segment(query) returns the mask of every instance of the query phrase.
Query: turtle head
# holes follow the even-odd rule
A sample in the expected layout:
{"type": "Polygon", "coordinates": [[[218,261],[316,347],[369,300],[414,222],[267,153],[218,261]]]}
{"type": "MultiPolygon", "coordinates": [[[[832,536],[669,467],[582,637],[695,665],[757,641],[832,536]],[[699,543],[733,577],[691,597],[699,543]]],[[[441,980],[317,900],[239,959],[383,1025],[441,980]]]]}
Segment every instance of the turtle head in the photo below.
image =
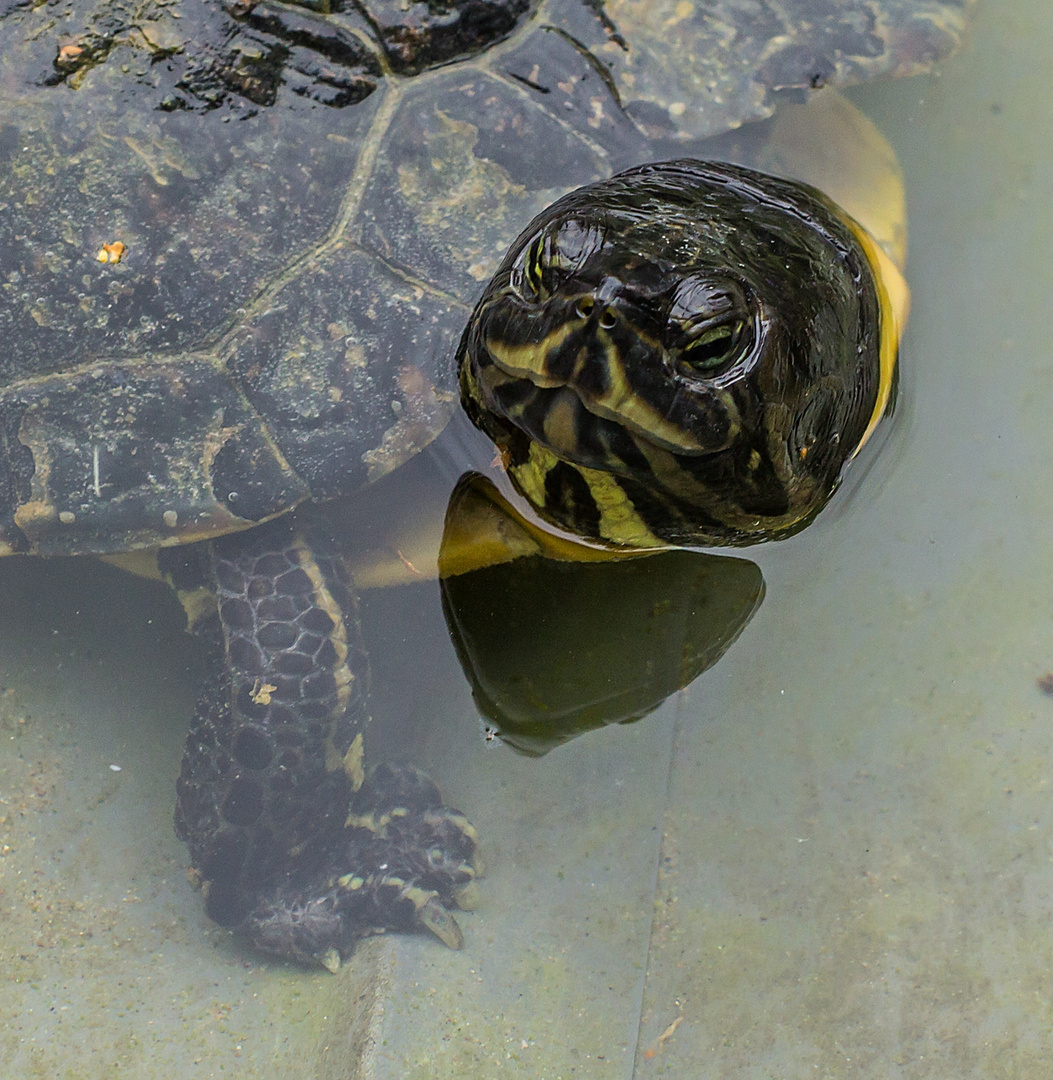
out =
{"type": "Polygon", "coordinates": [[[721,163],[682,161],[645,166],[573,192],[536,218],[513,246],[477,306],[460,345],[462,397],[473,420],[502,448],[513,482],[547,520],[585,537],[636,546],[746,544],[790,534],[809,522],[833,494],[845,465],[889,406],[895,367],[894,320],[883,316],[881,289],[863,231],[813,188],[721,163]]]}

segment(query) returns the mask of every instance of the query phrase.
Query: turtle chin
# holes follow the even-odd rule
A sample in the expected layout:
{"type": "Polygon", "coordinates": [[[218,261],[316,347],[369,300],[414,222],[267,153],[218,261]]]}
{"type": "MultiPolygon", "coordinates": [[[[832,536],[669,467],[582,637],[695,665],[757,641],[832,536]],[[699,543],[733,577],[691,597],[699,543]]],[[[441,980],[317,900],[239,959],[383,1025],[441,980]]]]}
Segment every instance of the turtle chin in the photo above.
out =
{"type": "MultiPolygon", "coordinates": [[[[699,424],[686,427],[678,440],[660,438],[625,412],[606,412],[577,387],[565,383],[553,386],[506,370],[486,348],[471,353],[461,372],[464,401],[473,420],[502,450],[515,486],[546,521],[582,537],[639,547],[668,545],[694,547],[716,544],[747,545],[797,532],[820,510],[836,485],[837,468],[821,480],[814,475],[820,461],[800,453],[771,453],[766,443],[742,436],[738,417],[728,415],[720,395],[715,395],[699,424]]],[[[796,429],[788,410],[784,423],[796,429]]]]}

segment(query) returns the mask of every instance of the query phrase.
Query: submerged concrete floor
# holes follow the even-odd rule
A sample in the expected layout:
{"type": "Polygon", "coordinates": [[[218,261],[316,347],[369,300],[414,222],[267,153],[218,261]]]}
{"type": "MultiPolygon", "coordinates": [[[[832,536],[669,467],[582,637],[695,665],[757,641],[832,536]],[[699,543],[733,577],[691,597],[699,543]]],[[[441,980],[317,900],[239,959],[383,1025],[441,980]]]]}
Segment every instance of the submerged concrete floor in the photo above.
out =
{"type": "Polygon", "coordinates": [[[769,588],[763,607],[726,658],[643,723],[589,734],[537,761],[484,741],[432,593],[366,597],[378,689],[374,715],[481,828],[488,866],[480,910],[462,917],[467,947],[456,954],[425,938],[374,939],[336,978],[263,962],[208,925],[184,877],[185,851],[171,833],[172,787],[201,661],[164,592],[101,567],[15,562],[0,564],[0,948],[6,988],[0,1003],[0,1071],[4,1076],[149,1077],[593,1078],[1046,1078],[1053,1045],[1053,702],[1035,682],[1052,667],[1053,354],[1047,322],[1053,246],[1053,31],[1044,0],[982,6],[970,47],[939,76],[866,89],[855,95],[898,148],[908,183],[914,313],[904,348],[905,400],[894,438],[856,493],[795,541],[758,553],[769,588]],[[398,607],[423,600],[423,613],[407,619],[398,607]]]}

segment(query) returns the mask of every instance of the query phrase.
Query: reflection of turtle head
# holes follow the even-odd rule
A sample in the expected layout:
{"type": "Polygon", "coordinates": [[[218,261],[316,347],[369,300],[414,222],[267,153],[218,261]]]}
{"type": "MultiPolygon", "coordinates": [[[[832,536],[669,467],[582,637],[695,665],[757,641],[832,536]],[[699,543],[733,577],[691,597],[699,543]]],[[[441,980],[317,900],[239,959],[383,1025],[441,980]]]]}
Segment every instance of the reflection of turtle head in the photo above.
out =
{"type": "Polygon", "coordinates": [[[856,226],[812,188],[723,164],[683,161],[646,166],[574,192],[535,219],[514,245],[477,307],[460,347],[462,392],[470,415],[502,447],[513,481],[545,518],[580,535],[623,544],[743,544],[790,534],[811,520],[835,491],[843,467],[890,404],[895,351],[891,321],[883,318],[880,288],[856,226]]]}

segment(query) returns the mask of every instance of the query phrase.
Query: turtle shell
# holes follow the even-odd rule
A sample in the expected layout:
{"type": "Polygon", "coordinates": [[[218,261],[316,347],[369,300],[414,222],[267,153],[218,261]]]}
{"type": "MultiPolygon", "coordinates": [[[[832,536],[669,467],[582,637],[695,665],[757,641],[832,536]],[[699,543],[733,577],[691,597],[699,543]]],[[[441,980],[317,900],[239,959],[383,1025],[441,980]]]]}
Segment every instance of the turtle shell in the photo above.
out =
{"type": "Polygon", "coordinates": [[[806,0],[744,4],[731,0],[349,0],[298,5],[242,0],[226,8],[207,0],[63,0],[49,5],[0,0],[0,524],[0,553],[77,554],[188,542],[249,526],[304,502],[350,494],[407,461],[441,431],[458,401],[453,355],[464,322],[507,247],[533,215],[569,190],[646,160],[712,154],[707,138],[770,114],[781,98],[819,85],[922,70],[957,45],[970,0],[806,0]]]}

